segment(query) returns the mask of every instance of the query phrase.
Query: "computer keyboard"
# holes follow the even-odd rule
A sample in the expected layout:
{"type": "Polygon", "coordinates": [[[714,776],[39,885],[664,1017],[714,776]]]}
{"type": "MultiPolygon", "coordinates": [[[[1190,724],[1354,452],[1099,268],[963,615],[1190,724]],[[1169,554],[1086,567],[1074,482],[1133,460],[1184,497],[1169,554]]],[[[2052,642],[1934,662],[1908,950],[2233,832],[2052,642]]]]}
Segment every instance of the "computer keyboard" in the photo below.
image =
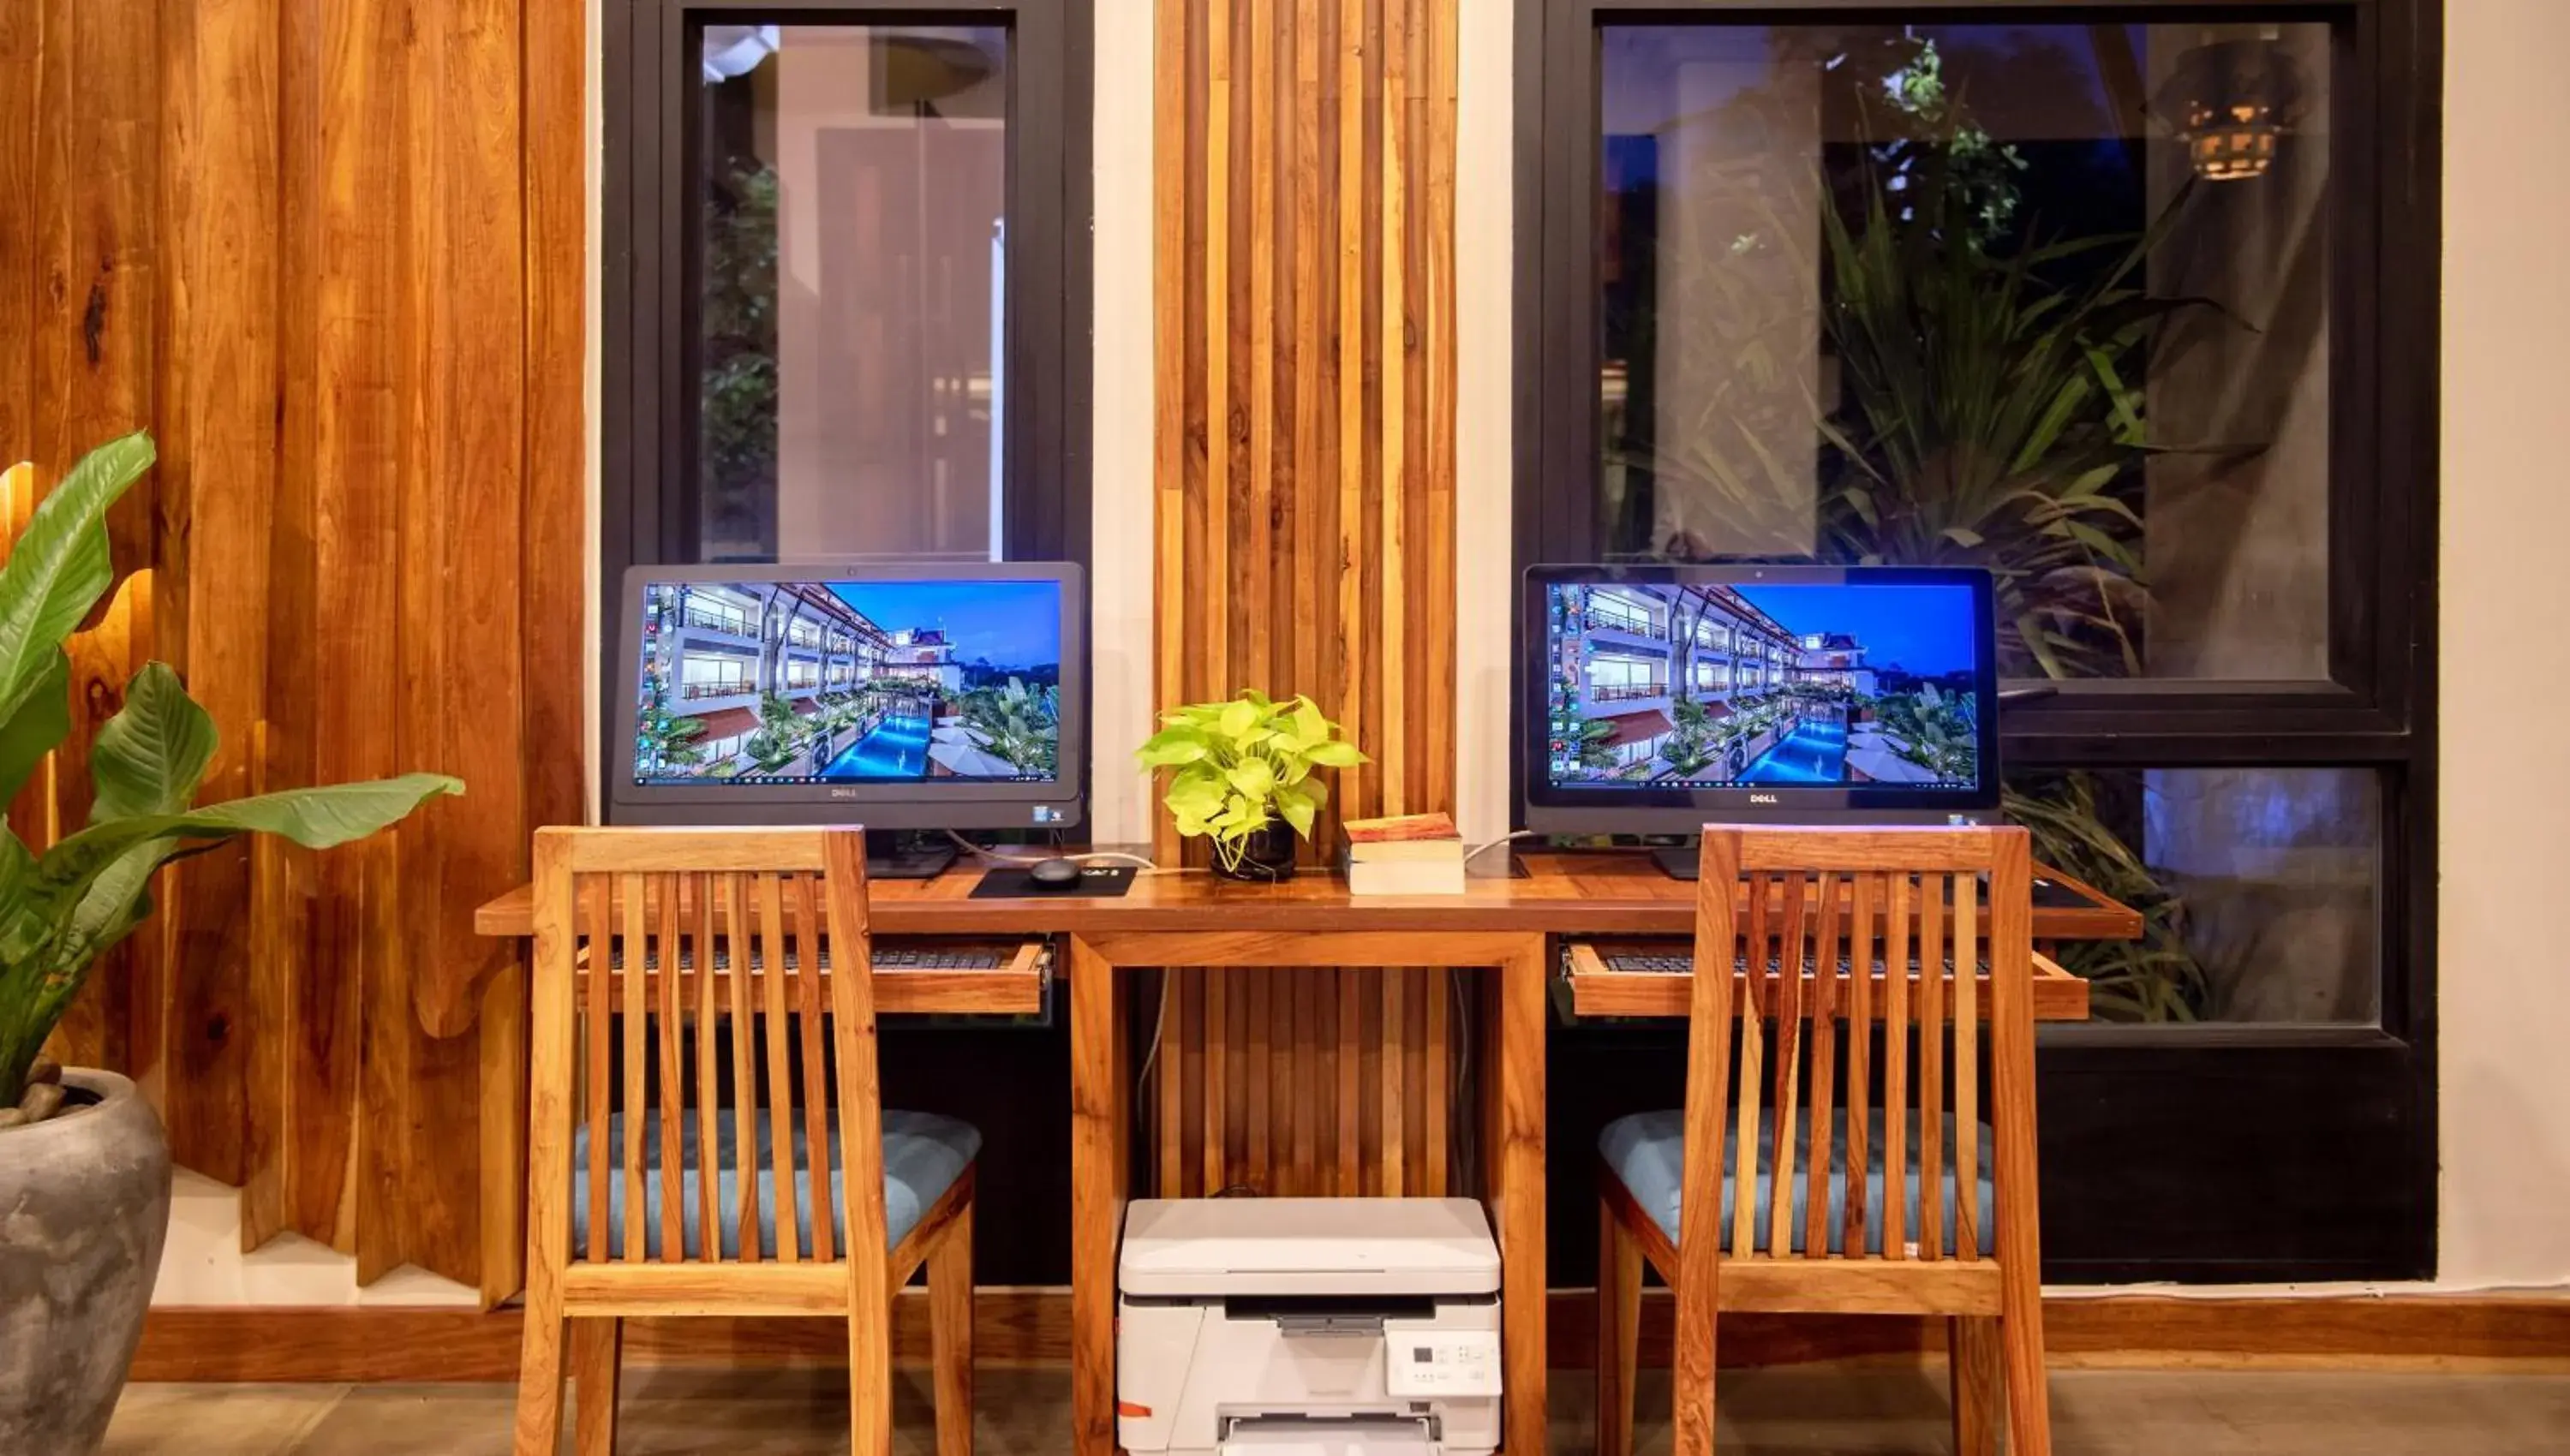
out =
{"type": "MultiPolygon", "coordinates": [[[[1690,974],[1693,969],[1692,955],[1658,952],[1620,952],[1602,953],[1598,961],[1611,973],[1642,974],[1690,974]]],[[[1852,962],[1843,955],[1838,962],[1838,972],[1843,975],[1852,974],[1852,962]]],[[[1769,974],[1778,973],[1781,967],[1776,957],[1770,955],[1766,969],[1769,974]]],[[[1734,972],[1746,971],[1747,962],[1745,956],[1734,958],[1734,972]]],[[[1914,977],[1920,971],[1920,961],[1912,956],[1908,966],[1914,977]]],[[[1563,960],[1565,971],[1570,969],[1569,953],[1565,949],[1563,960]]]]}
{"type": "MultiPolygon", "coordinates": [[[[1006,947],[987,944],[956,945],[877,945],[873,948],[873,965],[878,972],[924,970],[998,970],[1010,964],[1011,955],[1006,947]]],[[[731,970],[731,955],[727,945],[714,953],[717,974],[731,970]]],[[[683,972],[694,969],[695,957],[691,949],[681,949],[678,968],[683,972]]],[[[622,942],[613,950],[612,969],[623,970],[627,963],[622,942]]],[[[764,955],[753,949],[749,962],[753,974],[765,971],[764,955]]],[[[788,972],[799,968],[799,955],[789,947],[783,958],[788,972]]],[[[820,969],[831,969],[831,956],[827,944],[819,948],[820,969]]],[[[658,970],[660,958],[656,951],[645,954],[645,970],[658,970]]]]}

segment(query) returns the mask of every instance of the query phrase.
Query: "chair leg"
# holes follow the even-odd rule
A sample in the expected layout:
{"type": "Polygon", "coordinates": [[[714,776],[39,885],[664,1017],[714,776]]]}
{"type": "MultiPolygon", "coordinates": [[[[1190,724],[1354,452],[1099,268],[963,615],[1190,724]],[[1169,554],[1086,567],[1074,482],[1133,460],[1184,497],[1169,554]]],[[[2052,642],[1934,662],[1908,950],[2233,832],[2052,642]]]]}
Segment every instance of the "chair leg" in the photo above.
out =
{"type": "Polygon", "coordinates": [[[579,1456],[614,1456],[621,1367],[622,1318],[613,1317],[585,1317],[571,1321],[572,1365],[577,1387],[575,1449],[579,1456]]]}
{"type": "Polygon", "coordinates": [[[973,1205],[968,1201],[927,1258],[931,1307],[933,1371],[937,1456],[972,1456],[974,1434],[973,1371],[974,1311],[973,1255],[973,1205]]]}
{"type": "Polygon", "coordinates": [[[1600,1199],[1599,1256],[1596,1319],[1596,1449],[1600,1456],[1629,1456],[1634,1441],[1635,1379],[1643,1260],[1639,1243],[1625,1230],[1612,1205],[1600,1199]]]}
{"type": "Polygon", "coordinates": [[[1997,1456],[1997,1405],[1999,1398],[2000,1320],[1987,1316],[1959,1316],[1946,1319],[1952,1414],[1953,1448],[1957,1456],[1997,1456]]]}
{"type": "Polygon", "coordinates": [[[2003,1299],[2006,1312],[1999,1322],[2000,1361],[2004,1379],[2010,1456],[2051,1456],[2050,1429],[2039,1284],[2030,1270],[2021,1276],[2022,1288],[2007,1287],[2003,1299]]]}
{"type": "Polygon", "coordinates": [[[565,1323],[557,1304],[550,1318],[530,1308],[524,1324],[520,1378],[514,1424],[513,1456],[555,1456],[559,1452],[565,1366],[565,1323]]]}
{"type": "Polygon", "coordinates": [[[890,1456],[893,1432],[890,1309],[892,1290],[887,1283],[889,1260],[885,1261],[886,1276],[876,1279],[872,1288],[858,1290],[853,1296],[848,1318],[851,1456],[890,1456]]]}

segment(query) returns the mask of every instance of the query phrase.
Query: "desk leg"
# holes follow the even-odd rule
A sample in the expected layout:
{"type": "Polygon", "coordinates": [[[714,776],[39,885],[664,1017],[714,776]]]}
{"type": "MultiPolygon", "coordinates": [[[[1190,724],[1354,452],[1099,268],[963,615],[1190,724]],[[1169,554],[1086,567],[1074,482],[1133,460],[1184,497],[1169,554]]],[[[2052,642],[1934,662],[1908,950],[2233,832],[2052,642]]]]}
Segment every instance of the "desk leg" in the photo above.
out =
{"type": "Polygon", "coordinates": [[[1070,940],[1071,1104],[1071,1355],[1073,1447],[1074,1456],[1112,1456],[1116,1449],[1114,1309],[1117,1250],[1128,1179],[1125,1032],[1117,1006],[1116,968],[1084,939],[1070,940]]]}
{"type": "Polygon", "coordinates": [[[1501,1256],[1503,1396],[1502,1439],[1507,1456],[1542,1456],[1548,1446],[1546,1369],[1545,1065],[1546,973],[1543,936],[1535,935],[1508,960],[1490,971],[1486,1046],[1493,1050],[1484,1092],[1484,1141],[1489,1199],[1501,1256]]]}

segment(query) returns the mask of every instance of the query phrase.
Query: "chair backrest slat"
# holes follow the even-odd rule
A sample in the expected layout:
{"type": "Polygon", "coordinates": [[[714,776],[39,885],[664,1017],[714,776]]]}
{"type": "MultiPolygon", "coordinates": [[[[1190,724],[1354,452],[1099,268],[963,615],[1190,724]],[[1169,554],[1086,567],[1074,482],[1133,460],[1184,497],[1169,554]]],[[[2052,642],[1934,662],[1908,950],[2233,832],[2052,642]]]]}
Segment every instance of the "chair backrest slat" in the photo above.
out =
{"type": "Polygon", "coordinates": [[[761,992],[760,1038],[764,1049],[770,1148],[768,1160],[777,1259],[792,1264],[803,1259],[798,1231],[802,1216],[792,1151],[796,1101],[791,1070],[791,1034],[786,961],[789,948],[784,923],[782,885],[776,876],[760,876],[752,887],[756,904],[756,976],[761,992]]]}
{"type": "Polygon", "coordinates": [[[588,984],[587,1013],[580,1034],[585,1068],[584,1115],[589,1131],[586,1187],[587,1259],[598,1262],[607,1259],[613,1153],[611,1116],[615,1105],[608,1042],[614,1022],[612,961],[616,932],[612,908],[613,885],[606,876],[588,880],[579,899],[584,908],[582,931],[587,943],[588,984]]]}
{"type": "Polygon", "coordinates": [[[1972,1257],[1981,1247],[1976,1193],[1978,1172],[1978,1047],[1980,1019],[1976,1002],[1977,968],[1982,962],[1976,908],[1977,876],[1952,875],[1952,973],[1954,1179],[1957,1191],[1955,1249],[1963,1257],[1972,1257]]]}
{"type": "Polygon", "coordinates": [[[659,1261],[674,1263],[684,1260],[683,1229],[686,1215],[683,1160],[684,1092],[681,1046],[685,1023],[680,1011],[679,877],[664,873],[652,877],[656,904],[653,972],[654,1035],[658,1086],[660,1234],[659,1261]]]}
{"type": "Polygon", "coordinates": [[[1807,1079],[1810,1091],[1806,1136],[1810,1146],[1803,1183],[1806,1206],[1802,1247],[1809,1256],[1818,1258],[1828,1249],[1829,1181],[1835,1144],[1834,1105],[1837,1051],[1837,1017],[1840,1008],[1839,979],[1840,881],[1826,871],[1816,878],[1810,1015],[1811,1068],[1807,1079]]]}
{"type": "MultiPolygon", "coordinates": [[[[2031,1056],[1984,1055],[1978,1037],[2004,1014],[2028,1021],[1995,1047],[2031,1047],[2031,950],[2026,908],[2001,905],[2028,883],[2022,830],[1842,831],[1708,830],[1699,910],[1692,1016],[1680,1230],[1728,1233],[1730,1258],[1979,1259],[1994,1237],[1981,1210],[1985,1178],[2032,1167],[2030,1118],[2002,1117],[1998,1136],[2009,1149],[1991,1170],[1981,1150],[1983,1109],[2031,1106],[2031,1056]],[[1696,1176],[1696,1168],[1728,1169],[1734,1194],[1728,1230],[1721,1228],[1721,1179],[1696,1176]],[[1736,944],[1738,969],[1730,976],[1715,971],[1736,944]],[[1771,1173],[1760,1187],[1761,1137],[1771,1173]],[[1879,1194],[1868,1188],[1874,1167],[1884,1170],[1879,1194]]],[[[1681,1239],[1681,1272],[1706,1253],[1681,1239]]]]}
{"type": "Polygon", "coordinates": [[[758,1017],[751,960],[754,942],[747,890],[742,873],[727,872],[719,874],[729,967],[727,976],[731,1014],[728,1029],[734,1075],[733,1138],[733,1173],[738,1202],[736,1244],[743,1262],[758,1263],[764,1256],[759,1236],[763,1208],[774,1207],[762,1192],[756,1157],[758,1086],[754,1041],[758,1017]]]}
{"type": "Polygon", "coordinates": [[[1945,1229],[1944,1208],[1941,1193],[1944,1157],[1946,1092],[1944,1047],[1945,993],[1943,930],[1945,900],[1942,877],[1923,874],[1918,885],[1919,950],[1918,1074],[1921,1212],[1919,1256],[1931,1262],[1942,1258],[1945,1229]]]}
{"type": "MultiPolygon", "coordinates": [[[[803,1128],[812,1168],[826,1169],[829,1146],[827,1066],[823,1042],[823,994],[820,946],[823,933],[814,876],[805,875],[793,877],[795,1005],[800,1033],[803,1128]]],[[[836,1242],[831,1225],[836,1216],[827,1179],[817,1174],[810,1182],[813,1258],[825,1262],[836,1259],[836,1242]]]]}
{"type": "Polygon", "coordinates": [[[699,1236],[698,1262],[710,1263],[718,1260],[721,1231],[719,1132],[720,1084],[718,1053],[721,1021],[717,1011],[716,984],[715,883],[719,877],[699,874],[687,877],[694,912],[692,1002],[695,1031],[694,1040],[695,1111],[699,1155],[698,1200],[699,1236]]]}
{"type": "MultiPolygon", "coordinates": [[[[1870,1165],[1869,1109],[1872,1105],[1872,1051],[1875,1004],[1873,985],[1877,936],[1880,932],[1877,875],[1853,875],[1845,933],[1847,966],[1846,1001],[1848,1075],[1845,1102],[1850,1111],[1844,1159],[1852,1180],[1870,1165]]],[[[1866,1247],[1866,1197],[1846,1197],[1841,1226],[1841,1250],[1851,1258],[1862,1254],[1866,1247]]]]}
{"type": "MultiPolygon", "coordinates": [[[[1737,1084],[1749,1094],[1737,1098],[1734,1134],[1734,1209],[1732,1248],[1745,1253],[1754,1247],[1758,1208],[1756,1200],[1758,1087],[1764,1072],[1764,1021],[1775,1005],[1767,952],[1769,915],[1767,897],[1753,891],[1748,901],[1748,930],[1745,939],[1736,943],[1729,924],[1728,886],[1724,887],[1723,930],[1719,938],[1724,957],[1740,952],[1742,995],[1737,999],[1740,1046],[1736,1074],[1737,1084]]],[[[1729,1095],[1726,1089],[1717,1089],[1716,1098],[1729,1095]]],[[[1736,846],[1731,864],[1737,865],[1736,846]]],[[[1727,1026],[1716,1030],[1728,1035],[1727,1026]]],[[[1736,867],[1730,879],[1737,881],[1736,867]]]]}
{"type": "Polygon", "coordinates": [[[530,1257],[554,1262],[815,1261],[882,1266],[847,1254],[884,1246],[879,1099],[861,832],[540,831],[538,900],[569,932],[538,939],[536,1004],[549,1007],[545,1044],[531,1060],[532,1152],[561,1161],[557,1179],[578,1197],[550,1202],[563,1222],[585,1215],[587,1231],[575,1249],[538,1230],[530,1257]],[[847,1191],[835,1203],[829,1192],[834,1153],[847,1191]],[[574,1158],[577,1130],[586,1129],[586,1151],[574,1158]]]}

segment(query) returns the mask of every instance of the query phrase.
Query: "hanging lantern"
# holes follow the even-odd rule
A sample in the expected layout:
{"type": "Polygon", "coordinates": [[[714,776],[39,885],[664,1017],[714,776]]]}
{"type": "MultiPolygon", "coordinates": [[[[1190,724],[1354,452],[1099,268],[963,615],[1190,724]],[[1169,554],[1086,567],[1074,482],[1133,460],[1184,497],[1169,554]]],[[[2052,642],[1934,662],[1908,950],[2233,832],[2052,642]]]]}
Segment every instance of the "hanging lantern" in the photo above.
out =
{"type": "Polygon", "coordinates": [[[2213,41],[2183,53],[2155,108],[2184,145],[2196,175],[2213,182],[2243,181],[2264,176],[2275,164],[2281,139],[2297,122],[2304,93],[2298,69],[2269,31],[2259,38],[2213,41]]]}

